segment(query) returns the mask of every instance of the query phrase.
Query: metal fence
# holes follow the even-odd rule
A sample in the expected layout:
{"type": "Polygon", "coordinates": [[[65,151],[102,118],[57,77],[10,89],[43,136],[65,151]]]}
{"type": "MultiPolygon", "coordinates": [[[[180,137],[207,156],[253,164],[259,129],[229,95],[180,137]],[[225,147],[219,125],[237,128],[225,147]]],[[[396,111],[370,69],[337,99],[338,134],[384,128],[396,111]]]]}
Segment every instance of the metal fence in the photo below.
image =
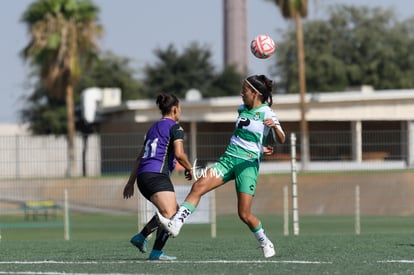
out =
{"type": "MultiPolygon", "coordinates": [[[[142,205],[136,202],[136,198],[127,201],[122,198],[122,190],[133,162],[142,145],[144,133],[95,135],[89,137],[87,144],[80,135],[76,140],[76,175],[70,178],[65,175],[68,168],[66,140],[64,137],[14,136],[0,136],[0,218],[7,213],[7,209],[15,209],[28,200],[52,200],[59,204],[63,204],[64,189],[68,191],[71,211],[114,214],[143,212],[142,205]]],[[[348,132],[310,132],[310,162],[309,169],[320,173],[310,173],[300,172],[298,180],[299,192],[299,213],[305,215],[353,215],[355,202],[355,186],[360,186],[361,202],[361,215],[414,215],[414,191],[411,185],[414,180],[414,171],[406,164],[406,149],[409,145],[401,132],[387,131],[363,132],[363,161],[352,160],[352,134],[348,132]],[[354,173],[348,170],[360,171],[354,173]],[[331,170],[337,171],[332,175],[331,170]]],[[[283,189],[291,186],[290,163],[290,140],[285,144],[276,146],[275,156],[264,159],[261,166],[261,173],[253,207],[256,214],[283,215],[283,189]]],[[[231,134],[232,133],[201,133],[196,137],[197,147],[195,151],[198,164],[214,162],[225,149],[231,134]]],[[[215,198],[217,215],[237,214],[236,199],[233,183],[228,183],[217,190],[215,198]]],[[[186,186],[190,185],[179,170],[173,174],[173,184],[186,186]]],[[[187,153],[193,151],[187,137],[185,145],[187,153]]],[[[300,163],[300,136],[298,132],[298,163],[300,163]]]]}
{"type": "MultiPolygon", "coordinates": [[[[66,141],[65,136],[0,136],[0,178],[7,179],[61,177],[67,177],[69,166],[66,141]]],[[[121,173],[128,173],[132,162],[140,150],[142,145],[145,133],[91,135],[87,139],[78,135],[75,140],[75,176],[92,176],[111,175],[121,173]]],[[[408,141],[403,137],[407,134],[403,131],[365,131],[362,135],[362,161],[371,165],[356,165],[355,170],[359,167],[377,168],[382,169],[384,165],[393,168],[406,168],[407,164],[408,141]]],[[[310,147],[310,161],[314,163],[339,163],[339,166],[355,161],[353,154],[352,133],[344,131],[318,131],[309,133],[310,147]]],[[[191,137],[186,138],[185,149],[192,160],[197,159],[197,164],[204,165],[215,161],[224,151],[232,132],[219,132],[217,133],[198,133],[196,139],[196,148],[191,148],[189,141],[191,137]]],[[[277,145],[273,156],[264,158],[263,162],[288,162],[290,158],[290,142],[289,137],[284,145],[277,145]]],[[[296,133],[297,137],[297,160],[301,161],[300,133],[296,133]]]]}

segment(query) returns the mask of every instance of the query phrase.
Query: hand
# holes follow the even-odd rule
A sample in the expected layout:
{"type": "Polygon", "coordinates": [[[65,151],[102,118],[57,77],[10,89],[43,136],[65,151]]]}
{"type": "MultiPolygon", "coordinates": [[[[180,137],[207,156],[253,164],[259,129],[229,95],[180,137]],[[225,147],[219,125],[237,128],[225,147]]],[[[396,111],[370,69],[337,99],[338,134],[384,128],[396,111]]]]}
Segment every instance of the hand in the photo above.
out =
{"type": "Polygon", "coordinates": [[[134,183],[132,183],[131,185],[129,181],[125,186],[123,191],[123,195],[124,199],[127,199],[131,198],[134,194],[134,183]]]}
{"type": "Polygon", "coordinates": [[[187,170],[183,173],[185,174],[185,178],[190,181],[191,180],[193,179],[192,170],[187,170]]]}
{"type": "Polygon", "coordinates": [[[270,128],[275,128],[276,126],[276,125],[273,119],[269,118],[268,118],[263,121],[264,125],[270,128]]]}
{"type": "Polygon", "coordinates": [[[274,152],[274,148],[271,146],[268,146],[264,147],[264,155],[269,156],[273,154],[274,152]]]}

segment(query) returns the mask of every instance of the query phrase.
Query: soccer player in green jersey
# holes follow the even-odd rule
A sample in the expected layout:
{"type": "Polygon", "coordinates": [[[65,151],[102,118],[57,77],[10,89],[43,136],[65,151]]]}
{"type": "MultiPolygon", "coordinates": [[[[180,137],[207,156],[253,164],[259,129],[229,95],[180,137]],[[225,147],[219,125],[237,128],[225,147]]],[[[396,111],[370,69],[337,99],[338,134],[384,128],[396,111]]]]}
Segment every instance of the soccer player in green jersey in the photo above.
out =
{"type": "Polygon", "coordinates": [[[233,134],[225,152],[214,165],[209,168],[193,185],[190,192],[173,217],[165,217],[157,213],[160,224],[174,237],[178,235],[181,228],[188,218],[195,210],[200,200],[201,196],[231,180],[235,180],[235,187],[237,192],[238,206],[238,214],[240,218],[249,228],[259,242],[266,258],[274,256],[275,252],[273,244],[266,235],[261,222],[251,211],[252,202],[257,183],[260,162],[263,155],[273,155],[273,147],[266,145],[266,139],[269,134],[273,135],[279,143],[285,143],[285,134],[278,119],[270,107],[273,103],[271,91],[274,83],[264,75],[253,75],[244,80],[241,93],[243,103],[238,109],[238,116],[233,134]]]}

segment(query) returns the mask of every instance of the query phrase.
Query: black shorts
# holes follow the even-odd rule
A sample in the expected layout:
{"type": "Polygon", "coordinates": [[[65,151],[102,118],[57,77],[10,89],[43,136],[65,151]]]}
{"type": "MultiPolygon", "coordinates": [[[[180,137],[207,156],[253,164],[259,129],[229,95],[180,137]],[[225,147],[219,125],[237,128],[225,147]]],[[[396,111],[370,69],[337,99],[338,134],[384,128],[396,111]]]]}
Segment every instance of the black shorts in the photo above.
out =
{"type": "Polygon", "coordinates": [[[168,191],[175,192],[174,187],[169,176],[161,173],[144,172],[137,176],[137,184],[138,188],[144,197],[149,200],[152,195],[158,192],[164,191],[168,191]]]}

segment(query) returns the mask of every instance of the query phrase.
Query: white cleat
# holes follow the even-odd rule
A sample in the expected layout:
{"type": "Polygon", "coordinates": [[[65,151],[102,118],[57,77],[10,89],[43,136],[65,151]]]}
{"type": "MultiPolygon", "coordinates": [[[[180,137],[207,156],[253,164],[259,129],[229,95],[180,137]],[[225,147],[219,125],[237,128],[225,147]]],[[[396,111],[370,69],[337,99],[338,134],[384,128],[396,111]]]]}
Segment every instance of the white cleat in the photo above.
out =
{"type": "Polygon", "coordinates": [[[275,255],[275,251],[273,243],[269,241],[268,243],[261,245],[262,251],[263,249],[264,257],[267,258],[271,257],[275,255]]]}
{"type": "Polygon", "coordinates": [[[169,235],[173,237],[177,237],[179,234],[181,228],[176,224],[173,220],[166,218],[157,211],[156,213],[157,215],[157,219],[162,228],[167,231],[169,235]]]}

